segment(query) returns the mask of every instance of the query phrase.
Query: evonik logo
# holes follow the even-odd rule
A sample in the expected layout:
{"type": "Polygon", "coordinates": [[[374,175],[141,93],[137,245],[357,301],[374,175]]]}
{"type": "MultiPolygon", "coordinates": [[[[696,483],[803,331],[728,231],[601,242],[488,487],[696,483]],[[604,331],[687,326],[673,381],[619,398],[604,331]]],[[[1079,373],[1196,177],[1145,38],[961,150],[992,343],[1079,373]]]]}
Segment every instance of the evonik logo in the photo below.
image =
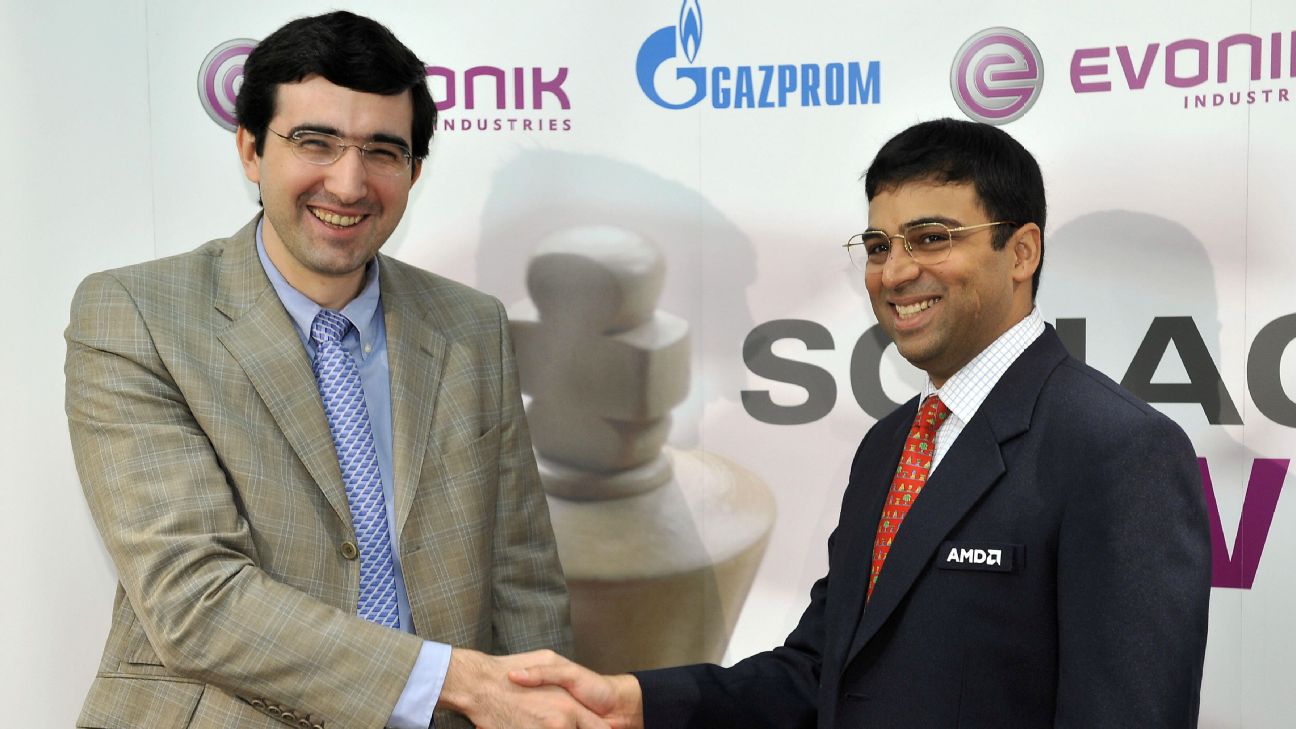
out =
{"type": "Polygon", "coordinates": [[[1112,92],[1115,80],[1130,91],[1139,91],[1163,83],[1165,87],[1196,90],[1181,97],[1183,109],[1290,102],[1295,96],[1289,82],[1258,87],[1257,82],[1296,78],[1296,31],[1263,34],[1239,33],[1214,41],[1195,38],[1180,39],[1168,43],[1152,42],[1143,46],[1129,45],[1082,48],[1073,52],[1070,63],[1071,87],[1076,94],[1112,92]],[[1201,86],[1217,86],[1234,85],[1232,90],[1195,91],[1201,86]]]}
{"type": "MultiPolygon", "coordinates": [[[[566,132],[572,130],[572,119],[566,114],[573,106],[563,86],[568,76],[568,68],[516,67],[507,68],[479,65],[461,71],[443,66],[425,66],[429,87],[439,112],[436,131],[489,131],[566,132]],[[548,112],[555,104],[560,112],[548,112]]],[[[200,65],[197,81],[200,100],[208,116],[219,125],[231,132],[236,130],[235,101],[243,82],[244,64],[259,41],[243,38],[223,42],[211,50],[200,65]]]]}
{"type": "Polygon", "coordinates": [[[880,61],[853,61],[828,63],[772,64],[698,66],[694,64],[703,40],[703,18],[699,0],[684,0],[676,26],[663,27],[652,33],[640,47],[636,61],[636,75],[640,88],[649,100],[661,107],[674,110],[690,108],[707,99],[715,109],[805,107],[880,104],[880,61]],[[658,84],[658,75],[670,77],[673,69],[673,83],[658,84]]]}
{"type": "Polygon", "coordinates": [[[219,125],[229,131],[235,131],[238,125],[235,115],[235,100],[242,84],[244,63],[258,41],[250,39],[240,38],[221,43],[210,51],[201,63],[197,81],[200,100],[208,116],[219,125]]]}
{"type": "Polygon", "coordinates": [[[426,66],[428,83],[439,113],[435,131],[491,131],[566,132],[572,130],[572,118],[566,114],[573,106],[563,87],[569,68],[514,67],[506,68],[482,65],[460,71],[442,66],[426,66]],[[557,114],[546,111],[546,99],[561,110],[557,114]]]}
{"type": "Polygon", "coordinates": [[[1044,72],[1040,53],[1031,39],[1019,31],[1004,27],[995,27],[980,31],[967,40],[955,55],[950,72],[951,92],[960,109],[972,119],[995,125],[1006,124],[1025,115],[1038,98],[1042,88],[1044,72]]]}

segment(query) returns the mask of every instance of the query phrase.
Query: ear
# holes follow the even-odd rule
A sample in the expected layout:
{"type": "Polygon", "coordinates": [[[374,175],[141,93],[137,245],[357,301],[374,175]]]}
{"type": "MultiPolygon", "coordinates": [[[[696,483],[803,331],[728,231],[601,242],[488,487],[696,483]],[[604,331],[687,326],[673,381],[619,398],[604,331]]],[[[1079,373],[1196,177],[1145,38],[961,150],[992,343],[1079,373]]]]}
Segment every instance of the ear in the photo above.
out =
{"type": "Polygon", "coordinates": [[[412,166],[411,187],[419,179],[422,166],[422,160],[415,159],[411,162],[412,166]]]}
{"type": "Polygon", "coordinates": [[[260,183],[260,170],[259,166],[260,158],[256,152],[256,139],[246,128],[240,125],[236,132],[236,147],[247,178],[256,185],[260,183]]]}
{"type": "Polygon", "coordinates": [[[1014,257],[1012,277],[1016,283],[1030,283],[1041,262],[1042,240],[1042,232],[1036,223],[1028,223],[1019,228],[1008,241],[1008,246],[1011,250],[1014,257]]]}

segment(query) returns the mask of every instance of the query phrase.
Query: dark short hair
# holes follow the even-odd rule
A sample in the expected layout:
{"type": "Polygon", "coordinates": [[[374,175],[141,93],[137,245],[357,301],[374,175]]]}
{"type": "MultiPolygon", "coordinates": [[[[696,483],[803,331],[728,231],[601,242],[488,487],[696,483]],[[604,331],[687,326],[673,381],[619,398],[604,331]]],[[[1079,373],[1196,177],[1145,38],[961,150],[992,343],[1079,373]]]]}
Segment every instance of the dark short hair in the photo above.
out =
{"type": "Polygon", "coordinates": [[[358,91],[386,95],[398,95],[410,90],[413,104],[413,119],[411,131],[412,155],[419,160],[427,156],[436,116],[436,109],[427,86],[425,65],[383,25],[371,19],[344,11],[293,20],[257,44],[245,62],[243,81],[236,99],[236,115],[239,123],[254,136],[257,155],[263,154],[266,129],[275,112],[277,89],[280,84],[300,82],[310,75],[319,75],[336,85],[358,91]]]}
{"type": "MultiPolygon", "coordinates": [[[[865,192],[870,201],[880,192],[892,191],[911,182],[971,183],[991,220],[1013,221],[1019,224],[1036,223],[1043,232],[1046,216],[1046,202],[1042,175],[1036,160],[1022,145],[1001,129],[987,124],[945,118],[919,123],[903,131],[884,144],[865,173],[865,192]]],[[[1001,225],[991,243],[996,250],[1002,249],[1015,230],[1001,225]]],[[[1032,299],[1038,290],[1043,264],[1043,235],[1041,231],[1040,264],[1032,279],[1032,299]]]]}

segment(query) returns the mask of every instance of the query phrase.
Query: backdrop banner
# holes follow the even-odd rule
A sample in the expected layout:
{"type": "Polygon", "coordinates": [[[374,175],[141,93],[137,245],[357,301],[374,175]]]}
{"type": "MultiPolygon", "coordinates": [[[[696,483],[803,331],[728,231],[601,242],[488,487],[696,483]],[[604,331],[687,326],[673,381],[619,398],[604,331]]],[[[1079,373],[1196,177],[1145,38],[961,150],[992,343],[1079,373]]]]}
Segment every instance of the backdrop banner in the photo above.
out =
{"type": "MultiPolygon", "coordinates": [[[[1286,490],[1296,449],[1296,254],[1291,202],[1296,200],[1296,4],[1274,0],[1187,3],[1155,10],[1136,3],[880,3],[681,0],[459,3],[395,1],[355,7],[387,25],[423,59],[440,112],[431,152],[387,253],[494,294],[510,309],[532,421],[546,423],[536,444],[574,597],[579,656],[608,671],[700,659],[729,663],[781,643],[807,605],[810,585],[822,575],[853,452],[869,426],[920,389],[924,376],[901,358],[878,328],[859,273],[841,245],[868,220],[861,174],[884,141],[917,121],[946,116],[1001,125],[1039,159],[1050,200],[1039,308],[1072,351],[1180,423],[1196,446],[1211,522],[1214,584],[1200,723],[1204,727],[1290,727],[1296,712],[1296,507],[1286,490]],[[653,625],[636,640],[622,625],[653,625]]],[[[333,7],[301,0],[207,4],[135,0],[97,30],[67,31],[72,6],[5,10],[10,48],[78,70],[67,78],[2,71],[24,102],[1,122],[21,180],[4,182],[24,252],[6,300],[38,347],[9,365],[6,390],[32,418],[4,446],[21,482],[41,485],[4,524],[56,560],[20,572],[20,590],[33,600],[4,614],[6,690],[22,726],[69,726],[97,665],[116,581],[80,495],[62,418],[61,333],[74,283],[91,271],[177,253],[233,232],[259,209],[235,156],[232,109],[247,52],[284,21],[333,7]]]]}

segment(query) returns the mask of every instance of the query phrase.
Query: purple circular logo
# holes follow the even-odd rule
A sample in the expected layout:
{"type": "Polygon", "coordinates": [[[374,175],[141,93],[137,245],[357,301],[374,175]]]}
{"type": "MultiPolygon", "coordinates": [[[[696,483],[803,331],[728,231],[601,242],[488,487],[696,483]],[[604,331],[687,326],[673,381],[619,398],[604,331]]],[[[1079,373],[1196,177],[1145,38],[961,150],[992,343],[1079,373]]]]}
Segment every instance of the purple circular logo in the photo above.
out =
{"type": "Polygon", "coordinates": [[[221,44],[208,53],[200,67],[197,81],[200,100],[209,117],[218,124],[229,131],[236,131],[235,100],[242,83],[244,62],[258,41],[248,39],[234,39],[221,44]]]}
{"type": "Polygon", "coordinates": [[[1008,123],[1021,117],[1031,108],[1041,92],[1044,73],[1040,55],[1034,43],[1019,31],[1004,27],[985,29],[969,38],[956,53],[950,72],[951,91],[957,104],[967,116],[975,120],[997,125],[1008,123]]]}

